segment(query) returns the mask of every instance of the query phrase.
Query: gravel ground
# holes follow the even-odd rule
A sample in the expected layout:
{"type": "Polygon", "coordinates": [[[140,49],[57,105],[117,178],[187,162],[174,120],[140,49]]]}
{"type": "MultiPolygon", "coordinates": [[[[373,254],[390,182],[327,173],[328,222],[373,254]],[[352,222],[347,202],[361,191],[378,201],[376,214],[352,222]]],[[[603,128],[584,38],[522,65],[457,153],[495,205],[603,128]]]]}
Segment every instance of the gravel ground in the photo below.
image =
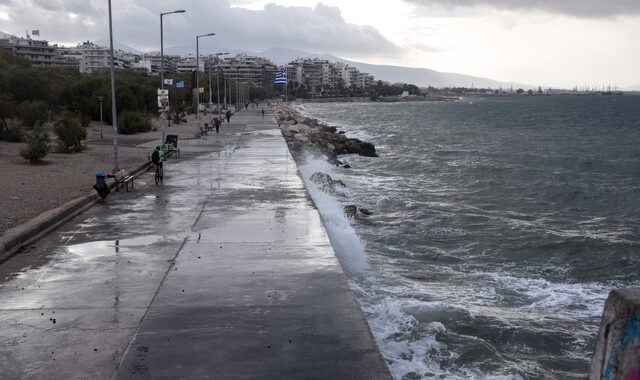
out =
{"type": "MultiPolygon", "coordinates": [[[[87,130],[87,149],[80,153],[71,154],[49,153],[40,164],[31,165],[19,155],[19,148],[25,144],[0,141],[0,171],[2,175],[0,182],[0,235],[10,228],[17,226],[40,214],[93,191],[92,187],[95,182],[95,172],[111,173],[113,166],[113,146],[104,143],[112,139],[111,126],[103,125],[103,139],[100,141],[100,124],[92,124],[87,130]]],[[[143,142],[160,141],[161,131],[156,131],[128,136],[119,136],[119,160],[121,168],[132,170],[147,161],[150,148],[134,146],[143,142]]],[[[177,134],[180,140],[194,137],[199,129],[194,119],[190,117],[188,123],[169,127],[166,134],[177,134]]]]}

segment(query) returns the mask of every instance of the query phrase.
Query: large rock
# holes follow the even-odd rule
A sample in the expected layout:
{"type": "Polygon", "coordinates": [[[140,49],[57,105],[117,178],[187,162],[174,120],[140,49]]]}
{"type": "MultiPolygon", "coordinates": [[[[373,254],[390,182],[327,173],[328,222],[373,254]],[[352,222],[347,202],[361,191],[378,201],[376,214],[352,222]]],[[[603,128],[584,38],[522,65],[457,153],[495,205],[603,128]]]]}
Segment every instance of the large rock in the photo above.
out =
{"type": "Polygon", "coordinates": [[[288,127],[289,131],[296,133],[302,133],[309,134],[311,131],[312,133],[312,128],[307,125],[303,124],[295,124],[288,127]]]}
{"type": "Polygon", "coordinates": [[[334,151],[337,155],[344,154],[355,154],[368,157],[378,157],[373,144],[356,139],[347,139],[344,143],[337,145],[334,151]]]}
{"type": "Polygon", "coordinates": [[[329,175],[325,173],[320,172],[316,172],[310,176],[310,180],[315,183],[318,188],[325,192],[330,193],[335,193],[336,189],[336,186],[345,187],[347,186],[340,180],[335,180],[329,175]]]}

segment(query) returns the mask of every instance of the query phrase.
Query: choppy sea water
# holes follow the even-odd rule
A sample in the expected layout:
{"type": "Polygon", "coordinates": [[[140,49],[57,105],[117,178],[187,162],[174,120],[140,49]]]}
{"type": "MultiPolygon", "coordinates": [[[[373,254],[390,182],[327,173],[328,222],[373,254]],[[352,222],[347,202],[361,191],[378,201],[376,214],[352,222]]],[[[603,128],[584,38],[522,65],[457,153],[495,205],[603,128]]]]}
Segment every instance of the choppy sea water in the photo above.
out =
{"type": "Polygon", "coordinates": [[[300,168],[328,229],[331,241],[348,275],[377,342],[396,379],[438,378],[561,379],[586,377],[606,295],[612,287],[640,286],[640,96],[557,97],[467,98],[447,103],[378,103],[306,104],[297,106],[302,112],[375,144],[381,158],[342,156],[353,168],[336,168],[316,159],[300,168]],[[335,196],[320,192],[307,178],[316,171],[325,171],[349,186],[335,196]],[[341,210],[345,204],[356,204],[373,212],[366,222],[346,220],[341,210]]]}

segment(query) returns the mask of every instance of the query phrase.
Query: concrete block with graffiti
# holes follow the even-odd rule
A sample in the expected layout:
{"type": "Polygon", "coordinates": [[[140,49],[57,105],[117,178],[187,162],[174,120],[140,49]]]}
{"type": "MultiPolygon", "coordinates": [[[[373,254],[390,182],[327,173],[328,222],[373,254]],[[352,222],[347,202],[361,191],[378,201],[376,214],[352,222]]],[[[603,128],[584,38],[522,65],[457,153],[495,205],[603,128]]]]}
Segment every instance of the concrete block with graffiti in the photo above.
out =
{"type": "Polygon", "coordinates": [[[590,368],[589,379],[596,380],[640,380],[640,288],[632,288],[628,289],[616,289],[612,290],[606,302],[603,318],[597,340],[594,354],[590,368]]]}

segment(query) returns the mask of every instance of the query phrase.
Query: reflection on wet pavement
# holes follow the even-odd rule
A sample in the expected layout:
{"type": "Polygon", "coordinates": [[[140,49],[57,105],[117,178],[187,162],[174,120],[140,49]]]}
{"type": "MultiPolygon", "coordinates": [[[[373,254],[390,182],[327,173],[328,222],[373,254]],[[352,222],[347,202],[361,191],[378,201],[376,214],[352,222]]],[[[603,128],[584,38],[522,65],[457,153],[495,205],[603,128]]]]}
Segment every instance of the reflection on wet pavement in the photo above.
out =
{"type": "Polygon", "coordinates": [[[307,197],[295,164],[272,119],[246,114],[235,115],[231,125],[218,136],[184,142],[180,149],[187,158],[166,163],[164,185],[156,187],[151,172],[142,173],[134,191],[114,193],[106,204],[99,204],[69,222],[0,267],[0,373],[2,378],[100,378],[141,376],[146,378],[219,376],[250,377],[259,374],[284,375],[303,374],[326,367],[319,372],[346,378],[363,372],[388,375],[330,245],[320,218],[307,197]]]}

